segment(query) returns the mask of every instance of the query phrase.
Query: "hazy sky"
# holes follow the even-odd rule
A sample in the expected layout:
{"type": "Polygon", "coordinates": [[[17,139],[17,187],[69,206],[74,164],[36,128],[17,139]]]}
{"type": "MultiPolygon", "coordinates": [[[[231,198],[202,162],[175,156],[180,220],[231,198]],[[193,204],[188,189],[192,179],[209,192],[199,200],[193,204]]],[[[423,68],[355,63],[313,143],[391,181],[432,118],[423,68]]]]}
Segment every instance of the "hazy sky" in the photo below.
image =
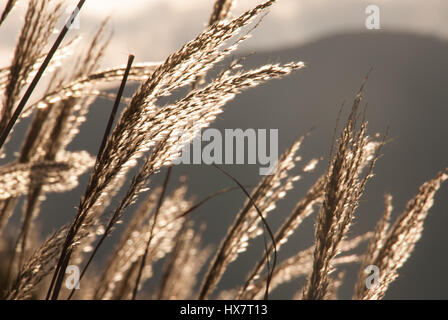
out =
{"type": "MultiPolygon", "coordinates": [[[[403,31],[428,34],[448,39],[448,1],[444,0],[325,0],[278,0],[246,46],[252,49],[260,49],[291,46],[310,41],[329,35],[346,31],[365,31],[366,7],[372,3],[380,8],[380,22],[382,31],[403,31]]],[[[135,54],[138,61],[155,60],[162,60],[171,52],[199,33],[203,28],[209,16],[214,0],[88,0],[80,15],[80,30],[71,33],[92,34],[99,23],[110,14],[114,33],[114,37],[104,65],[123,64],[129,52],[135,54]]],[[[19,0],[19,5],[0,29],[0,65],[7,66],[19,30],[23,21],[21,17],[27,1],[19,0]]],[[[260,0],[237,0],[233,11],[235,15],[264,1],[260,0]]],[[[77,0],[67,0],[67,6],[76,4],[77,0]]],[[[381,32],[376,29],[368,32],[381,32]]]]}

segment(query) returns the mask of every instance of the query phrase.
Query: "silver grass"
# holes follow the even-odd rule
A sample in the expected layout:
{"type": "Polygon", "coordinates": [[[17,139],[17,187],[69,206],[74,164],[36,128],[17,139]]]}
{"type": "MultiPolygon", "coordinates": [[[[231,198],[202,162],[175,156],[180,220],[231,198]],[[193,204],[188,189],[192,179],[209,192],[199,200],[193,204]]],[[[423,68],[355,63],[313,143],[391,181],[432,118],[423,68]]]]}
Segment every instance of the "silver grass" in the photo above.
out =
{"type": "MultiPolygon", "coordinates": [[[[252,207],[252,203],[247,200],[242,209],[238,214],[232,225],[228,231],[213,259],[201,286],[200,295],[201,300],[207,298],[214,290],[216,285],[222,276],[228,265],[237,258],[240,253],[246,250],[250,239],[262,234],[262,229],[258,226],[259,220],[258,214],[252,207]]],[[[275,207],[275,203],[285,195],[287,191],[291,189],[293,182],[299,178],[298,176],[290,176],[290,172],[295,166],[295,161],[298,160],[297,154],[304,137],[296,140],[293,144],[280,158],[273,174],[264,177],[252,193],[252,198],[255,203],[264,216],[275,207]]]]}
{"type": "MultiPolygon", "coordinates": [[[[54,161],[69,154],[64,150],[78,132],[78,128],[83,122],[89,106],[93,100],[89,98],[77,99],[71,98],[56,105],[49,110],[39,110],[36,114],[32,126],[24,143],[18,160],[23,163],[41,161],[54,161]]],[[[14,267],[16,263],[21,266],[28,247],[28,236],[30,228],[40,211],[40,204],[45,198],[45,194],[49,191],[47,187],[39,183],[33,183],[28,190],[22,217],[22,222],[14,249],[14,253],[11,259],[11,266],[14,267]]],[[[82,60],[77,63],[69,76],[78,77],[90,72],[99,62],[108,41],[102,41],[106,27],[107,19],[99,28],[82,60]]],[[[15,206],[17,199],[13,198],[4,202],[0,212],[1,221],[3,225],[15,206]]],[[[68,183],[73,182],[78,173],[74,172],[72,176],[66,179],[68,183]]],[[[50,88],[55,79],[54,77],[49,84],[50,88]]],[[[90,159],[90,166],[93,166],[93,159],[90,159]]]]}
{"type": "MultiPolygon", "coordinates": [[[[114,257],[102,277],[101,286],[97,291],[96,298],[107,299],[115,298],[119,295],[125,297],[130,293],[127,281],[126,274],[134,266],[138,264],[139,259],[144,253],[146,244],[150,235],[149,228],[154,222],[153,208],[153,195],[142,205],[135,217],[135,222],[131,224],[131,228],[125,234],[115,252],[114,257]]],[[[175,244],[175,240],[178,233],[181,229],[185,219],[177,216],[191,206],[192,201],[185,198],[186,186],[181,186],[166,198],[160,209],[160,213],[157,218],[149,249],[148,259],[146,261],[145,272],[141,282],[143,282],[152,276],[152,264],[156,261],[162,258],[171,251],[175,244]]]]}
{"type": "Polygon", "coordinates": [[[213,25],[213,24],[226,19],[230,14],[231,13],[231,9],[235,6],[235,0],[215,0],[215,2],[213,8],[212,13],[209,19],[209,25],[213,25]]]}
{"type": "MultiPolygon", "coordinates": [[[[88,95],[93,97],[98,96],[110,98],[110,96],[97,88],[99,87],[97,86],[115,82],[121,79],[127,66],[120,66],[113,68],[109,68],[92,73],[83,77],[78,78],[67,84],[62,84],[46,94],[38,101],[26,107],[21,117],[27,117],[30,113],[36,109],[43,109],[58,102],[72,98],[79,98],[88,95]]],[[[149,62],[136,64],[131,68],[128,80],[139,82],[147,79],[160,64],[156,62],[149,62]]]]}
{"type": "MultiPolygon", "coordinates": [[[[303,221],[313,213],[315,208],[322,203],[324,194],[324,185],[325,177],[323,176],[318,179],[308,191],[305,197],[300,201],[296,205],[292,212],[277,231],[275,235],[275,241],[277,250],[280,250],[288,241],[303,221]]],[[[271,243],[267,250],[251,272],[243,286],[238,291],[237,299],[245,295],[247,288],[252,285],[254,281],[260,277],[267,259],[267,257],[273,253],[274,249],[273,245],[271,243]]],[[[371,156],[378,146],[379,144],[375,142],[371,142],[365,146],[365,153],[366,155],[359,168],[362,171],[369,163],[371,156]]],[[[302,170],[306,172],[315,166],[317,160],[313,158],[302,170]]]]}
{"type": "Polygon", "coordinates": [[[184,227],[180,233],[170,256],[165,266],[157,298],[170,300],[175,299],[180,300],[193,298],[193,291],[197,281],[198,274],[207,260],[211,252],[210,248],[201,248],[201,241],[202,229],[199,233],[193,229],[187,220],[184,227]]]}
{"type": "MultiPolygon", "coordinates": [[[[314,245],[285,260],[278,266],[273,274],[270,285],[270,290],[273,290],[282,284],[301,277],[306,276],[313,270],[313,256],[315,248],[314,245]]],[[[267,277],[264,277],[259,279],[247,288],[246,294],[241,299],[262,299],[266,285],[267,277]]],[[[367,233],[349,240],[344,240],[340,246],[340,252],[345,253],[357,248],[361,243],[367,240],[371,237],[371,233],[367,233]]],[[[334,262],[334,266],[340,266],[345,264],[359,262],[361,257],[353,253],[352,255],[344,255],[335,259],[334,262]]]]}
{"type": "Polygon", "coordinates": [[[346,235],[352,220],[360,198],[364,190],[366,182],[370,178],[375,159],[369,150],[375,151],[377,145],[366,135],[367,125],[365,121],[361,123],[357,132],[356,121],[358,117],[358,109],[361,99],[362,87],[355,100],[347,123],[336,146],[336,152],[330,164],[325,180],[325,193],[322,207],[318,215],[315,233],[316,244],[314,255],[313,269],[307,281],[304,291],[304,299],[325,299],[329,283],[329,275],[333,270],[333,260],[339,252],[339,245],[346,235]],[[366,160],[372,162],[366,174],[362,175],[362,165],[366,160]]]}
{"type": "Polygon", "coordinates": [[[109,258],[105,269],[102,273],[99,279],[97,288],[95,292],[95,299],[102,299],[109,287],[115,286],[113,284],[108,284],[114,280],[117,270],[117,262],[128,244],[129,238],[131,240],[132,234],[135,230],[140,228],[142,224],[145,224],[148,218],[154,210],[158,199],[161,193],[161,187],[153,189],[140,205],[127,225],[125,230],[122,233],[119,241],[109,258]]]}
{"type": "Polygon", "coordinates": [[[7,84],[4,89],[2,102],[0,112],[0,133],[5,127],[13,113],[15,104],[26,82],[28,72],[33,70],[33,66],[42,54],[48,39],[51,34],[60,15],[61,1],[30,0],[28,4],[28,8],[26,13],[23,27],[19,36],[12,62],[9,70],[7,84]]]}
{"type": "MultiPolygon", "coordinates": [[[[297,203],[293,211],[275,234],[275,241],[277,250],[280,250],[299,226],[305,218],[312,214],[315,206],[321,203],[323,195],[323,178],[321,177],[316,182],[308,191],[305,197],[297,203]]],[[[260,278],[267,260],[274,250],[274,247],[271,243],[268,248],[249,275],[244,285],[239,288],[236,298],[241,299],[245,296],[250,287],[253,287],[254,282],[260,278]]]]}
{"type": "Polygon", "coordinates": [[[21,268],[17,276],[7,294],[5,299],[12,300],[16,300],[29,298],[33,291],[42,279],[53,271],[56,261],[58,253],[63,243],[66,230],[67,232],[67,227],[63,227],[56,232],[52,234],[21,268]]]}
{"type": "MultiPolygon", "coordinates": [[[[64,45],[58,48],[49,64],[49,65],[44,73],[44,75],[52,73],[56,71],[60,68],[67,58],[73,55],[73,47],[80,41],[81,37],[77,37],[69,41],[64,45]]],[[[37,72],[40,66],[46,57],[47,53],[45,53],[40,55],[38,59],[31,65],[27,66],[29,70],[25,70],[23,67],[20,71],[21,75],[19,76],[23,78],[22,82],[24,86],[30,83],[37,72]]],[[[8,79],[10,76],[10,70],[14,67],[9,66],[0,69],[0,91],[4,90],[8,83],[8,79]]]]}
{"type": "Polygon", "coordinates": [[[442,183],[448,179],[448,168],[438,173],[436,177],[426,182],[420,187],[417,195],[409,201],[405,210],[396,220],[394,224],[389,227],[390,214],[392,207],[390,203],[390,199],[386,198],[386,208],[384,216],[378,223],[372,242],[366,255],[362,266],[374,265],[378,267],[380,272],[377,286],[366,287],[364,269],[362,269],[356,286],[354,299],[382,299],[391,283],[398,277],[397,269],[401,268],[410,256],[415,247],[416,242],[420,239],[423,229],[424,220],[433,204],[435,194],[440,187],[442,183]]]}
{"type": "Polygon", "coordinates": [[[13,197],[17,197],[27,193],[30,187],[36,184],[42,184],[43,192],[63,192],[71,190],[77,186],[79,176],[86,172],[87,169],[93,166],[94,160],[87,152],[79,152],[75,153],[65,152],[60,154],[56,161],[47,161],[34,163],[6,165],[0,168],[0,200],[4,200],[13,197]]]}

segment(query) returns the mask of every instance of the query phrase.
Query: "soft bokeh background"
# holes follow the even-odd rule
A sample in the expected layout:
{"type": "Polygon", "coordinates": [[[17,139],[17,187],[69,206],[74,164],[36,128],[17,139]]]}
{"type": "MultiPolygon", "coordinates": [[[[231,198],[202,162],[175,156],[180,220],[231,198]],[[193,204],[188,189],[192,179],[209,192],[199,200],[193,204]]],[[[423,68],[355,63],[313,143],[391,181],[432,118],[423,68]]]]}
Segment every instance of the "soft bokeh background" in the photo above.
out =
{"type": "MultiPolygon", "coordinates": [[[[377,0],[373,1],[357,0],[279,0],[272,9],[247,45],[250,49],[271,49],[302,44],[327,36],[352,31],[365,31],[365,9],[370,3],[379,6],[381,10],[381,27],[383,31],[401,31],[434,36],[446,39],[448,35],[448,2],[444,0],[377,0]]],[[[81,28],[78,32],[85,34],[92,33],[103,18],[110,16],[114,31],[114,37],[105,64],[123,64],[129,52],[134,53],[139,61],[164,59],[167,55],[201,31],[206,24],[213,4],[212,0],[95,0],[86,2],[80,17],[81,28]]],[[[21,0],[14,15],[7,20],[0,31],[1,40],[0,53],[0,61],[11,55],[11,49],[15,43],[16,35],[22,23],[21,14],[26,6],[26,1],[21,0]]],[[[260,0],[238,1],[233,13],[237,15],[263,1],[260,0]]],[[[67,19],[71,7],[77,4],[76,0],[67,0],[67,19]]]]}
{"type": "MultiPolygon", "coordinates": [[[[246,92],[230,103],[230,107],[214,124],[214,128],[279,128],[279,151],[285,150],[295,137],[315,127],[313,133],[305,142],[301,152],[305,164],[308,159],[322,156],[323,160],[315,173],[304,177],[278,208],[270,221],[274,227],[279,225],[317,176],[324,171],[339,107],[343,100],[351,101],[367,71],[373,66],[373,71],[367,85],[366,98],[371,133],[382,132],[389,126],[392,140],[384,149],[376,170],[376,175],[370,183],[362,200],[350,235],[355,235],[372,229],[383,211],[383,193],[390,192],[394,197],[394,218],[400,213],[421,184],[448,165],[447,139],[448,135],[448,2],[444,0],[385,0],[369,1],[347,0],[279,0],[249,41],[243,45],[238,56],[256,50],[258,54],[248,57],[247,66],[255,66],[271,61],[304,60],[308,68],[289,77],[246,92]],[[365,25],[365,7],[375,3],[381,10],[381,30],[366,30],[365,25]]],[[[199,33],[206,24],[213,4],[211,0],[97,0],[88,1],[80,16],[80,30],[73,30],[72,34],[91,34],[102,20],[110,15],[115,35],[104,61],[104,66],[123,64],[129,53],[135,54],[137,61],[159,61],[199,33]]],[[[436,202],[427,219],[423,235],[413,255],[401,270],[399,279],[391,286],[386,299],[448,299],[446,270],[448,269],[446,227],[448,223],[448,187],[444,185],[437,195],[436,202]]],[[[207,222],[206,241],[217,245],[245,198],[237,192],[218,198],[194,213],[197,222],[207,222]]],[[[43,208],[42,229],[48,231],[69,220],[87,181],[84,176],[79,187],[69,194],[50,195],[43,208]]],[[[232,183],[213,168],[206,166],[180,166],[175,168],[175,176],[186,174],[189,178],[190,193],[201,198],[232,183]]],[[[107,119],[110,101],[98,100],[80,134],[71,147],[76,150],[86,149],[95,154],[107,119]]],[[[229,289],[242,281],[262,249],[262,238],[253,241],[253,247],[233,263],[221,282],[220,288],[229,289]]],[[[7,66],[22,21],[20,17],[24,6],[22,2],[0,30],[0,62],[7,66]]],[[[280,255],[281,260],[312,244],[314,215],[305,222],[280,255]]],[[[257,166],[225,166],[228,170],[244,184],[255,184],[259,179],[257,166]]],[[[303,285],[303,279],[281,287],[274,293],[273,298],[288,298],[303,285]]],[[[347,268],[347,281],[341,291],[341,298],[349,298],[358,270],[357,266],[347,268]]],[[[237,1],[234,16],[261,2],[254,0],[237,1]]],[[[153,185],[159,184],[163,175],[154,177],[153,185]]],[[[25,131],[26,121],[15,132],[25,131]]],[[[130,86],[128,95],[133,94],[130,86]]]]}

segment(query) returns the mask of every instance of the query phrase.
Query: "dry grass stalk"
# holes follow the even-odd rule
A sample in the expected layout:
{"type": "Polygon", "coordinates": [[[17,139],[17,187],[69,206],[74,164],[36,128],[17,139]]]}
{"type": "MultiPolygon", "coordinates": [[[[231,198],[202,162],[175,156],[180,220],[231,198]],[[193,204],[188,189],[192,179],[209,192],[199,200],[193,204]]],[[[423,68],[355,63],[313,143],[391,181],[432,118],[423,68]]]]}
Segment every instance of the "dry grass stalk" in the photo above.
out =
{"type": "MultiPolygon", "coordinates": [[[[297,229],[303,221],[305,219],[313,213],[315,207],[321,204],[323,200],[325,183],[325,176],[321,176],[308,191],[305,197],[300,201],[296,205],[292,212],[278,230],[275,235],[275,242],[277,245],[277,250],[279,250],[287,243],[289,238],[297,229]]],[[[256,280],[260,278],[262,272],[268,256],[272,254],[274,248],[271,244],[268,249],[257,264],[245,283],[238,291],[236,298],[241,299],[246,296],[248,288],[252,286],[256,280]]],[[[315,166],[317,160],[312,160],[302,171],[309,171],[311,167],[315,166]]],[[[360,165],[360,170],[364,169],[369,164],[368,155],[360,165]]],[[[367,155],[372,153],[372,144],[365,145],[367,155]]]]}
{"type": "Polygon", "coordinates": [[[156,202],[159,197],[161,192],[161,187],[153,190],[144,200],[135,213],[133,217],[122,234],[119,242],[116,246],[115,249],[108,259],[108,263],[99,280],[95,295],[95,299],[102,299],[106,293],[106,291],[116,285],[107,283],[113,282],[113,278],[120,278],[120,276],[117,277],[119,266],[118,268],[117,262],[127,249],[124,248],[128,245],[134,231],[142,227],[141,225],[145,224],[150,214],[154,211],[156,202]]]}
{"type": "MultiPolygon", "coordinates": [[[[57,49],[53,58],[50,62],[44,74],[50,74],[59,71],[62,64],[65,60],[73,54],[73,49],[80,39],[80,37],[76,37],[68,42],[57,49]]],[[[35,61],[33,65],[29,65],[30,68],[26,74],[22,71],[24,80],[22,80],[23,86],[30,84],[33,78],[46,57],[48,53],[46,52],[35,61]]],[[[4,90],[8,84],[8,80],[12,66],[8,66],[0,69],[0,90],[4,90]]]]}
{"type": "Polygon", "coordinates": [[[371,142],[366,133],[367,123],[363,122],[357,132],[356,121],[358,117],[358,109],[361,99],[362,87],[355,100],[347,123],[338,142],[336,153],[331,161],[325,181],[325,193],[322,207],[318,215],[315,234],[316,244],[314,255],[313,269],[308,279],[304,293],[304,299],[322,299],[326,296],[329,283],[329,276],[333,269],[332,263],[339,251],[339,246],[346,234],[351,223],[354,213],[367,181],[371,176],[374,161],[372,154],[376,149],[377,144],[371,142]],[[362,176],[362,164],[366,161],[373,161],[366,175],[362,176]]]}
{"type": "MultiPolygon", "coordinates": [[[[214,24],[224,20],[228,17],[230,16],[231,10],[234,5],[235,5],[235,1],[233,0],[215,0],[212,13],[209,19],[209,21],[208,25],[210,26],[214,25],[214,24]]],[[[196,89],[199,86],[204,84],[205,82],[204,80],[205,74],[201,74],[197,76],[196,77],[196,81],[192,84],[192,89],[196,89]]]]}
{"type": "MultiPolygon", "coordinates": [[[[78,128],[85,119],[86,107],[93,101],[90,99],[69,99],[63,103],[55,104],[52,108],[45,110],[39,110],[36,114],[21,149],[18,161],[20,163],[51,161],[58,157],[58,152],[64,150],[78,132],[78,128]]],[[[2,203],[2,207],[0,213],[0,230],[2,229],[15,206],[16,199],[9,199],[6,203],[2,203]]],[[[74,77],[84,70],[89,70],[99,59],[104,48],[99,50],[96,57],[90,56],[90,60],[85,63],[77,65],[78,69],[73,71],[73,75],[69,76],[74,77]]],[[[40,187],[36,186],[34,190],[30,189],[29,194],[36,194],[27,206],[26,211],[31,212],[35,210],[38,206],[38,199],[41,192],[40,187]]],[[[93,41],[89,53],[95,48],[94,44],[103,32],[104,24],[103,24],[93,41]]],[[[51,81],[49,88],[55,82],[51,81]]]]}
{"type": "MultiPolygon", "coordinates": [[[[313,254],[316,246],[312,246],[287,259],[281,263],[275,271],[271,280],[270,288],[273,290],[279,286],[292,280],[308,275],[313,270],[313,254]]],[[[242,299],[262,299],[264,292],[263,292],[266,285],[267,278],[266,276],[259,279],[250,286],[248,287],[245,295],[240,298],[242,299]]],[[[367,240],[371,237],[371,233],[366,233],[366,234],[347,240],[342,241],[340,245],[340,253],[346,253],[358,247],[363,242],[367,240]]],[[[338,266],[350,263],[359,262],[360,258],[355,254],[350,255],[345,255],[334,260],[334,265],[338,266]]]]}
{"type": "Polygon", "coordinates": [[[84,152],[72,153],[66,152],[60,154],[56,161],[47,161],[25,164],[14,164],[0,167],[0,200],[4,200],[20,196],[28,193],[29,189],[37,185],[41,185],[44,192],[64,192],[75,188],[78,184],[78,177],[86,172],[88,168],[93,167],[93,159],[88,153],[84,152]]]}
{"type": "Polygon", "coordinates": [[[54,27],[60,16],[61,1],[30,0],[25,17],[24,24],[17,43],[16,48],[11,65],[9,69],[8,80],[4,93],[0,114],[0,133],[4,130],[13,113],[15,104],[33,67],[42,54],[48,39],[53,31],[54,27]]]}
{"type": "Polygon", "coordinates": [[[220,21],[224,20],[230,15],[231,11],[231,10],[235,4],[235,0],[215,0],[215,1],[212,13],[209,20],[209,24],[210,26],[220,21]]]}
{"type": "Polygon", "coordinates": [[[264,217],[275,208],[276,202],[285,196],[287,191],[293,187],[293,181],[299,180],[300,176],[290,176],[289,173],[295,166],[295,161],[298,160],[297,154],[304,137],[296,140],[290,148],[281,156],[276,165],[276,169],[272,175],[266,175],[260,182],[251,195],[252,200],[246,202],[228,231],[212,261],[202,284],[199,297],[201,299],[205,299],[212,293],[227,267],[232,262],[236,259],[241,252],[244,252],[249,244],[249,240],[263,233],[263,231],[259,225],[259,219],[258,212],[252,207],[252,201],[256,204],[258,208],[262,213],[264,217]]]}
{"type": "Polygon", "coordinates": [[[67,226],[59,230],[49,237],[44,243],[22,267],[7,294],[6,299],[12,300],[12,299],[16,300],[29,298],[41,280],[53,271],[60,250],[64,240],[64,236],[67,230],[67,226]]]}
{"type": "MultiPolygon", "coordinates": [[[[148,227],[154,223],[154,205],[160,192],[155,192],[143,203],[137,212],[111,258],[108,266],[102,276],[99,287],[96,291],[96,298],[107,299],[120,297],[127,298],[130,293],[132,282],[124,275],[131,270],[133,275],[136,271],[135,267],[138,263],[139,259],[144,253],[146,244],[150,235],[148,227]]],[[[184,222],[185,218],[179,218],[178,215],[191,206],[192,201],[185,198],[186,186],[183,185],[174,191],[172,195],[168,196],[164,201],[162,205],[154,228],[153,235],[149,250],[148,258],[146,261],[146,269],[142,279],[142,283],[152,275],[151,266],[154,262],[162,258],[169,252],[170,252],[175,244],[175,239],[184,222]]]]}
{"type": "MultiPolygon", "coordinates": [[[[123,77],[126,67],[127,66],[119,66],[114,68],[109,68],[104,70],[100,70],[83,77],[77,78],[70,83],[66,84],[61,84],[50,92],[46,93],[44,97],[38,101],[26,107],[21,117],[27,117],[34,109],[44,109],[58,102],[73,98],[79,98],[88,95],[95,96],[110,97],[98,89],[97,86],[115,82],[119,80],[123,77]]],[[[138,63],[133,66],[129,75],[129,81],[139,82],[147,79],[160,64],[155,62],[149,62],[147,63],[138,63]]]]}
{"type": "MultiPolygon", "coordinates": [[[[315,206],[320,203],[323,195],[323,178],[321,177],[316,182],[308,191],[305,197],[297,203],[293,211],[275,234],[275,242],[277,246],[277,250],[280,250],[283,245],[287,242],[289,238],[299,226],[305,218],[312,214],[315,206]]],[[[237,298],[242,300],[246,295],[247,291],[249,287],[253,286],[254,281],[260,278],[264,267],[268,258],[274,251],[274,247],[271,243],[268,248],[249,276],[247,281],[245,283],[238,291],[237,298]]]]}
{"type": "Polygon", "coordinates": [[[182,231],[178,237],[172,252],[165,266],[157,298],[167,300],[178,299],[176,300],[189,299],[194,299],[193,289],[196,284],[198,273],[204,265],[210,254],[210,248],[200,248],[202,231],[198,232],[191,228],[191,223],[187,220],[182,231]]]}
{"type": "Polygon", "coordinates": [[[413,199],[409,201],[405,210],[397,219],[393,225],[389,227],[390,214],[392,210],[391,198],[386,196],[386,209],[383,217],[378,224],[363,263],[359,278],[356,286],[354,299],[382,299],[384,296],[389,286],[398,276],[397,272],[407,260],[414,249],[416,242],[420,239],[423,229],[424,220],[433,204],[435,194],[440,187],[441,183],[448,179],[448,168],[438,173],[436,177],[424,183],[419,189],[418,193],[413,199]],[[380,272],[379,275],[378,284],[368,289],[366,285],[364,272],[364,268],[370,265],[378,266],[380,272]]]}
{"type": "MultiPolygon", "coordinates": [[[[87,168],[93,165],[92,159],[88,153],[84,152],[75,158],[65,151],[66,146],[70,143],[77,133],[79,126],[84,122],[88,107],[93,101],[89,99],[81,99],[71,98],[60,103],[56,104],[48,111],[41,110],[37,113],[19,156],[19,162],[42,161],[55,161],[61,158],[74,161],[75,165],[81,160],[90,161],[85,169],[76,171],[70,170],[71,176],[64,177],[69,188],[74,188],[77,184],[77,176],[85,172],[87,168]]],[[[51,190],[45,185],[36,180],[29,187],[23,213],[22,224],[14,249],[15,253],[11,259],[11,265],[14,269],[17,257],[17,269],[22,264],[28,245],[27,239],[30,227],[38,215],[40,203],[44,198],[46,193],[58,191],[54,186],[51,190]]],[[[77,63],[70,77],[75,78],[90,72],[99,62],[107,43],[102,41],[107,20],[100,27],[93,39],[83,59],[77,63]]],[[[5,210],[13,211],[16,202],[15,199],[8,199],[9,203],[5,206],[5,210]]],[[[2,211],[1,216],[10,216],[9,212],[2,211]]]]}

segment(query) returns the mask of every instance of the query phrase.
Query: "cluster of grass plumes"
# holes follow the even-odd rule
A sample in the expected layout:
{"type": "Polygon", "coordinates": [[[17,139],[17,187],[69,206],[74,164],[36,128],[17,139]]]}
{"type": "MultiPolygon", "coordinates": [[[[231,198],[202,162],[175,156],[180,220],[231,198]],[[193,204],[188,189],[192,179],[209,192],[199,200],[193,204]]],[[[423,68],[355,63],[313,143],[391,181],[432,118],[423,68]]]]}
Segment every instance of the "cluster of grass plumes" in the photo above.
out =
{"type": "MultiPolygon", "coordinates": [[[[201,228],[196,228],[190,216],[194,210],[217,195],[235,189],[230,187],[198,201],[187,196],[188,182],[182,178],[171,193],[167,191],[173,164],[183,147],[188,144],[225,109],[226,103],[245,90],[304,68],[304,63],[269,64],[245,71],[237,60],[206,82],[206,74],[236,50],[239,44],[250,37],[246,30],[257,23],[275,1],[267,1],[235,18],[230,18],[234,0],[216,0],[206,29],[163,61],[134,64],[131,56],[127,65],[104,69],[99,67],[110,37],[106,21],[102,23],[86,49],[77,55],[72,71],[57,68],[66,61],[77,39],[70,39],[57,49],[45,72],[49,80],[45,92],[34,102],[26,105],[19,119],[33,116],[16,159],[0,166],[0,237],[1,297],[7,299],[135,299],[139,293],[146,298],[172,299],[209,298],[256,299],[268,298],[270,291],[284,283],[307,277],[305,288],[297,288],[296,299],[334,299],[343,281],[343,264],[360,263],[361,271],[354,292],[355,299],[378,299],[383,297],[389,285],[398,275],[397,271],[408,258],[423,230],[423,223],[439,186],[448,176],[446,169],[422,186],[403,214],[390,227],[391,199],[387,197],[385,214],[373,232],[347,239],[349,228],[384,141],[367,135],[367,124],[359,110],[363,92],[362,87],[355,99],[347,121],[331,153],[328,169],[309,189],[277,230],[272,230],[266,219],[280,201],[289,194],[300,177],[315,168],[319,160],[313,159],[298,170],[299,150],[305,137],[298,138],[280,157],[271,175],[266,175],[251,192],[231,177],[248,197],[216,251],[203,241],[201,228]],[[40,243],[37,232],[40,209],[47,193],[70,191],[78,185],[79,177],[89,171],[90,177],[73,218],[40,243]],[[91,155],[85,151],[69,152],[67,148],[79,132],[92,104],[98,96],[115,99],[115,105],[97,155],[91,155]],[[263,236],[264,252],[243,283],[235,289],[215,292],[226,270],[258,236],[263,236]],[[317,211],[314,245],[277,264],[277,254],[288,242],[304,220],[317,211]],[[102,272],[91,272],[98,251],[123,220],[129,221],[102,272]],[[68,290],[64,286],[67,267],[74,264],[81,268],[81,290],[68,290]],[[150,294],[142,289],[144,283],[153,277],[153,265],[163,258],[166,262],[159,283],[150,294]],[[378,287],[366,289],[364,268],[374,264],[382,270],[378,287]],[[151,178],[164,168],[168,169],[163,185],[147,191],[151,178]],[[160,98],[171,95],[177,89],[186,87],[191,89],[177,101],[163,105],[160,98]],[[129,81],[141,83],[132,98],[122,98],[124,85],[129,81]],[[7,227],[12,214],[21,214],[20,227],[14,231],[7,227]],[[104,92],[105,86],[122,80],[117,96],[104,92]],[[369,238],[370,243],[364,256],[352,251],[369,238]],[[127,104],[113,126],[116,109],[120,101],[127,104]],[[138,197],[143,197],[140,206],[132,214],[130,207],[138,197]],[[21,211],[16,207],[22,197],[25,201],[21,211]],[[10,250],[4,249],[11,236],[10,250]],[[130,183],[124,183],[132,171],[130,183]]],[[[25,88],[31,81],[47,55],[45,42],[55,30],[61,8],[61,1],[30,0],[11,66],[0,69],[1,110],[0,128],[3,133],[25,88]]],[[[16,1],[8,1],[1,16],[0,24],[6,19],[16,1]]]]}

